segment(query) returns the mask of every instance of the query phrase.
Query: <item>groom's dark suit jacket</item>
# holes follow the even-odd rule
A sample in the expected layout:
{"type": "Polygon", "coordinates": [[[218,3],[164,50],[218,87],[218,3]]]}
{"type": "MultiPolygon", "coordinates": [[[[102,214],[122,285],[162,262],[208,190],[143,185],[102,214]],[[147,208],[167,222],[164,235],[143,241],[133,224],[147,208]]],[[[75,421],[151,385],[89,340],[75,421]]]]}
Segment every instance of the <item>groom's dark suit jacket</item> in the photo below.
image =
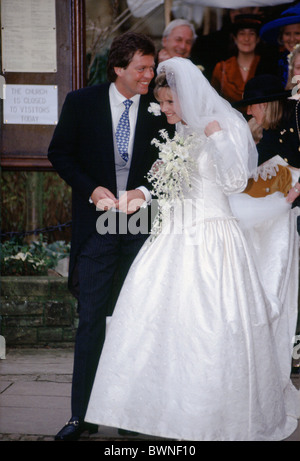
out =
{"type": "MultiPolygon", "coordinates": [[[[48,158],[58,173],[72,188],[72,239],[69,274],[69,287],[75,296],[78,296],[75,266],[76,260],[80,247],[90,234],[96,231],[96,222],[100,215],[94,204],[89,203],[89,198],[96,186],[104,186],[116,195],[116,181],[112,124],[111,112],[109,100],[109,83],[85,88],[69,93],[64,103],[59,121],[49,147],[48,158]]],[[[141,95],[137,119],[131,165],[127,186],[127,191],[142,185],[149,186],[145,177],[158,155],[157,148],[151,144],[151,140],[158,135],[159,129],[166,128],[169,132],[173,132],[173,127],[168,126],[164,115],[156,116],[148,112],[149,103],[155,100],[150,89],[148,95],[141,95]]]]}

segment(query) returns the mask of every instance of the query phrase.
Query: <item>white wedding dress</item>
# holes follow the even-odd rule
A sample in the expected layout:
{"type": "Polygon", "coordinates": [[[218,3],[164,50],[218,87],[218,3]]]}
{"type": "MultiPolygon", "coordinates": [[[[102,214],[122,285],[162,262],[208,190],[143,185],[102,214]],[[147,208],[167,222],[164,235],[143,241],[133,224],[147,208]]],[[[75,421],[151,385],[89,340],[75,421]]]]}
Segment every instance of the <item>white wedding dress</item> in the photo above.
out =
{"type": "MultiPolygon", "coordinates": [[[[296,308],[283,315],[283,303],[277,293],[281,282],[276,280],[278,266],[270,266],[270,277],[266,283],[260,272],[263,268],[256,262],[254,244],[248,243],[230,206],[228,195],[244,190],[247,179],[242,162],[230,154],[230,143],[221,131],[211,137],[199,136],[197,148],[191,154],[196,158],[197,166],[192,177],[192,188],[185,187],[186,202],[175,205],[160,234],[151,242],[147,241],[133,263],[119,297],[108,331],[96,376],[85,420],[89,422],[126,429],[165,438],[200,441],[270,441],[286,439],[296,428],[300,404],[299,393],[291,384],[287,370],[290,366],[291,340],[288,336],[296,324],[296,308]],[[280,329],[284,350],[277,346],[275,339],[281,317],[283,324],[280,329]],[[272,288],[272,276],[278,284],[272,288]],[[285,330],[289,322],[289,333],[285,330]]],[[[284,204],[282,214],[286,216],[286,226],[291,226],[290,212],[284,204]]],[[[274,239],[280,238],[281,232],[288,237],[286,227],[281,230],[277,228],[274,239]]],[[[293,266],[293,277],[297,276],[297,268],[293,266]]],[[[273,245],[280,245],[278,240],[273,245]]]]}

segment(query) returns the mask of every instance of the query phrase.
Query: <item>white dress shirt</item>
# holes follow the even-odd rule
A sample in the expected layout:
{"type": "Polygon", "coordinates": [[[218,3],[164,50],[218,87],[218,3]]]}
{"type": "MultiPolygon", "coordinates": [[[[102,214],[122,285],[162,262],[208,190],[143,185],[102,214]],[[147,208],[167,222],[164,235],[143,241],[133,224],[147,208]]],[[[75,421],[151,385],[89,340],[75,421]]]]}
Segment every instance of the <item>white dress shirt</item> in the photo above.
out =
{"type": "MultiPolygon", "coordinates": [[[[124,110],[124,106],[123,102],[126,98],[117,90],[115,83],[111,83],[109,90],[109,95],[112,118],[113,131],[114,135],[114,148],[117,152],[117,145],[116,141],[115,134],[119,120],[124,110]]],[[[135,134],[135,128],[136,124],[140,98],[140,94],[138,94],[130,98],[133,103],[129,110],[130,134],[128,149],[129,162],[131,161],[135,134]]],[[[143,186],[140,186],[135,189],[140,189],[144,193],[146,200],[147,204],[151,202],[151,195],[147,188],[143,186]]]]}

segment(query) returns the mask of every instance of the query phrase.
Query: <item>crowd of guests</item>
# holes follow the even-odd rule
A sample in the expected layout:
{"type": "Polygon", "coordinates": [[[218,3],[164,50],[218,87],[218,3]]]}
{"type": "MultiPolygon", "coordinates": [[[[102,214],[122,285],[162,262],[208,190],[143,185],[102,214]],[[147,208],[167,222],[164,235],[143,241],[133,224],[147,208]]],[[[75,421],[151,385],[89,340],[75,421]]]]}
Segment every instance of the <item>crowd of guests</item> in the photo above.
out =
{"type": "Polygon", "coordinates": [[[164,30],[162,40],[162,47],[158,55],[158,62],[177,56],[191,59],[194,64],[201,66],[205,76],[216,90],[226,99],[232,102],[241,100],[246,82],[257,75],[269,73],[276,75],[281,79],[283,86],[287,85],[289,74],[290,54],[295,51],[296,45],[300,43],[300,3],[283,11],[279,18],[265,22],[263,8],[251,7],[229,10],[224,19],[224,24],[221,30],[206,35],[196,32],[193,24],[183,19],[174,19],[164,30]]]}
{"type": "Polygon", "coordinates": [[[276,180],[274,176],[267,182],[265,177],[260,190],[258,190],[261,181],[256,181],[255,187],[251,187],[248,192],[258,196],[270,194],[278,188],[287,196],[288,201],[295,201],[300,195],[299,175],[300,171],[300,123],[298,107],[300,78],[300,2],[278,13],[277,17],[266,20],[265,8],[253,7],[228,10],[221,30],[206,35],[196,32],[192,23],[183,19],[174,19],[164,30],[161,49],[158,54],[158,63],[175,56],[191,59],[194,64],[198,65],[217,92],[243,114],[248,120],[259,154],[259,165],[263,165],[274,157],[281,158],[276,170],[276,180]],[[251,96],[245,98],[246,93],[251,96]]]}

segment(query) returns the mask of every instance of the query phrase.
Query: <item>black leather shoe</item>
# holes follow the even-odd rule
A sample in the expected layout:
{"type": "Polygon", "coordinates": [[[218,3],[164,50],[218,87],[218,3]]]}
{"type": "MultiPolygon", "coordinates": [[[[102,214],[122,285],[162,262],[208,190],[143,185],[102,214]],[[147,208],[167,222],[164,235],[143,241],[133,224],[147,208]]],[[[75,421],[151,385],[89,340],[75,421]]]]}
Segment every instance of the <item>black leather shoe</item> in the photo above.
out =
{"type": "Polygon", "coordinates": [[[87,430],[90,434],[97,433],[98,429],[97,425],[86,423],[82,421],[77,417],[72,417],[58,433],[55,437],[55,441],[74,441],[78,440],[81,434],[87,430]]]}
{"type": "Polygon", "coordinates": [[[124,436],[138,436],[139,434],[138,432],[128,431],[130,430],[120,429],[119,427],[118,432],[118,434],[124,436]]]}

